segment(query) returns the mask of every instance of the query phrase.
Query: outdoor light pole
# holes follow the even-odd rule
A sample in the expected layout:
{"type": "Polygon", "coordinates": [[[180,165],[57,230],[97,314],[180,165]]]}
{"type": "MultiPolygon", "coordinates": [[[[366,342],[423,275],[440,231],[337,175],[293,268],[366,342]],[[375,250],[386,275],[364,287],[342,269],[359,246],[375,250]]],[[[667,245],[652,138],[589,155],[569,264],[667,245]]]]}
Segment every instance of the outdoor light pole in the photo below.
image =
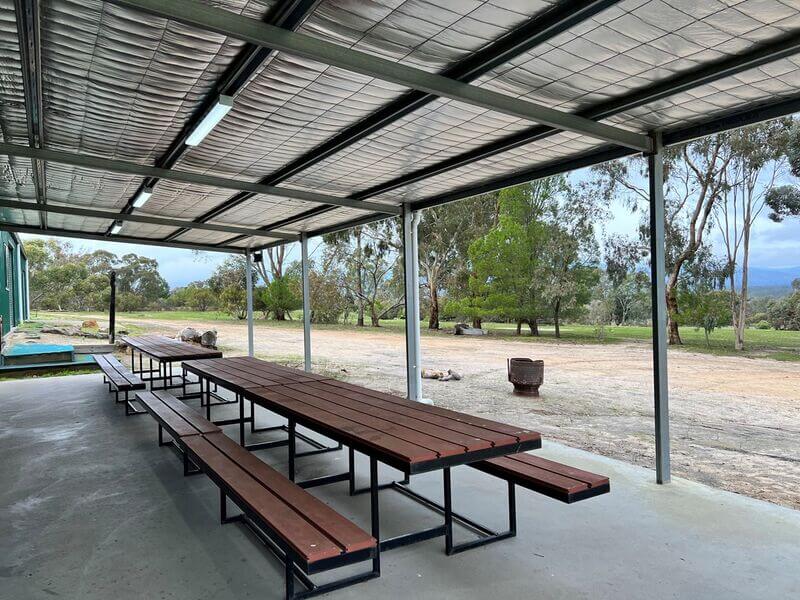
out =
{"type": "Polygon", "coordinates": [[[308,237],[306,233],[301,233],[300,239],[301,247],[302,294],[303,313],[304,353],[304,367],[306,372],[311,372],[312,368],[311,357],[311,313],[308,252],[308,237]]]}
{"type": "Polygon", "coordinates": [[[112,270],[109,275],[110,279],[110,300],[109,323],[109,344],[115,344],[115,324],[116,302],[116,272],[112,270]]]}
{"type": "Polygon", "coordinates": [[[407,383],[408,399],[422,402],[421,366],[419,302],[418,238],[419,212],[411,210],[407,205],[403,206],[403,254],[406,339],[407,383]]]}
{"type": "Polygon", "coordinates": [[[252,253],[250,249],[246,250],[246,293],[247,315],[248,349],[248,356],[254,357],[254,335],[253,312],[253,275],[252,277],[253,266],[252,253]]]}
{"type": "Polygon", "coordinates": [[[665,291],[665,207],[663,190],[664,182],[663,144],[659,133],[654,138],[654,152],[648,155],[650,207],[649,212],[652,323],[655,425],[656,464],[656,473],[657,483],[661,484],[670,482],[670,450],[669,427],[667,354],[666,330],[667,324],[667,311],[665,291]]]}

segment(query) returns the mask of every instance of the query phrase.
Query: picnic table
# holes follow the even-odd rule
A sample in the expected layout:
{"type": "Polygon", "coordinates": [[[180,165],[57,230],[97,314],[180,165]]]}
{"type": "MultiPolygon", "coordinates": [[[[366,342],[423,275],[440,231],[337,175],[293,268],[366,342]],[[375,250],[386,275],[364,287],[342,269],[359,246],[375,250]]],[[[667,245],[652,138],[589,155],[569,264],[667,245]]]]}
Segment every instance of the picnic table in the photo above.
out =
{"type": "MultiPolygon", "coordinates": [[[[458,522],[475,532],[482,538],[469,547],[511,536],[512,532],[498,533],[452,511],[450,468],[541,448],[541,435],[537,432],[458,412],[412,401],[345,382],[252,358],[221,358],[183,362],[183,368],[207,383],[201,389],[208,390],[211,382],[234,392],[239,403],[240,441],[244,446],[245,400],[251,403],[250,425],[254,427],[252,406],[258,405],[287,419],[287,440],[246,447],[253,448],[287,445],[289,457],[289,479],[295,481],[295,459],[300,456],[295,449],[298,424],[349,448],[349,471],[297,482],[303,488],[349,480],[351,494],[370,492],[372,534],[379,543],[379,550],[386,550],[441,536],[445,537],[448,554],[453,548],[453,521],[458,522]],[[378,490],[392,488],[444,515],[444,524],[381,541],[378,490]],[[406,487],[411,475],[434,471],[443,471],[444,503],[440,504],[422,496],[406,487]],[[356,489],[354,455],[357,450],[369,458],[369,488],[356,489]],[[400,470],[405,476],[404,481],[379,484],[378,477],[378,462],[400,470]]],[[[514,500],[509,487],[509,519],[513,522],[514,500]]]]}
{"type": "Polygon", "coordinates": [[[174,375],[172,363],[195,359],[223,357],[220,351],[185,342],[162,335],[147,335],[145,336],[124,336],[120,339],[130,348],[131,356],[131,370],[143,380],[151,383],[151,389],[163,389],[182,388],[184,397],[198,397],[200,393],[187,396],[186,391],[187,379],[182,375],[174,375]],[[135,355],[138,351],[139,356],[137,369],[135,355]],[[146,356],[148,363],[148,367],[144,368],[144,360],[146,356]],[[157,368],[153,368],[154,360],[157,368]],[[178,383],[173,382],[177,377],[178,383]],[[156,384],[161,381],[161,385],[156,384]]]}

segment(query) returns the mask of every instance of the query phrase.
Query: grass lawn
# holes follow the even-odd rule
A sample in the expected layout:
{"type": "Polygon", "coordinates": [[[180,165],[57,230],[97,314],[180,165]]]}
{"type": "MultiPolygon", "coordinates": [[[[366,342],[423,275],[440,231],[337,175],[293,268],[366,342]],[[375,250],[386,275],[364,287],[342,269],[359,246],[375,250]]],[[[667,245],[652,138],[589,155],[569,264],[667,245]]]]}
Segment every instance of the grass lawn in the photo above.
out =
{"type": "MultiPolygon", "coordinates": [[[[734,350],[734,336],[731,327],[714,330],[707,344],[702,330],[684,326],[680,332],[684,343],[683,349],[700,352],[724,355],[742,355],[748,357],[764,357],[785,361],[800,361],[800,331],[786,331],[751,329],[746,330],[746,351],[740,354],[734,350]]],[[[517,337],[515,324],[485,322],[484,327],[490,337],[503,337],[517,340],[522,343],[603,343],[638,342],[649,343],[652,334],[648,326],[607,326],[601,340],[593,325],[569,324],[561,326],[561,340],[556,340],[552,326],[540,326],[540,337],[531,337],[525,325],[521,336],[517,337]]],[[[123,328],[133,335],[143,333],[147,329],[135,323],[140,320],[160,320],[190,324],[200,322],[237,322],[229,314],[218,311],[141,311],[117,314],[118,328],[123,328]]],[[[33,320],[39,322],[79,321],[88,318],[107,319],[107,315],[99,313],[80,313],[38,312],[33,315],[33,320]]],[[[302,311],[298,311],[292,314],[293,319],[281,322],[256,318],[255,327],[301,328],[302,311]]],[[[402,333],[406,323],[401,319],[388,319],[381,321],[383,331],[402,333]]],[[[333,330],[361,331],[352,323],[313,326],[318,329],[333,330]]],[[[444,331],[429,331],[423,319],[422,335],[450,335],[444,331]]],[[[441,322],[443,330],[452,329],[456,322],[441,322]]]]}

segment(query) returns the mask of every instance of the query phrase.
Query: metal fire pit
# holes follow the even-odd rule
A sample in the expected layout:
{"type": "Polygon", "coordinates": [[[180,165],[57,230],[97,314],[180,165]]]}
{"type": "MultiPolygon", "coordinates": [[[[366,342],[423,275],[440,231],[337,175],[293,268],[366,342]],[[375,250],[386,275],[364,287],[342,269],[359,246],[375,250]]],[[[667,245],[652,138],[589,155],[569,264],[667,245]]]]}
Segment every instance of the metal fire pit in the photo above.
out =
{"type": "Polygon", "coordinates": [[[518,395],[539,397],[539,387],[543,384],[544,364],[544,360],[535,360],[528,358],[511,358],[507,360],[508,370],[508,379],[514,386],[514,394],[518,395]]]}

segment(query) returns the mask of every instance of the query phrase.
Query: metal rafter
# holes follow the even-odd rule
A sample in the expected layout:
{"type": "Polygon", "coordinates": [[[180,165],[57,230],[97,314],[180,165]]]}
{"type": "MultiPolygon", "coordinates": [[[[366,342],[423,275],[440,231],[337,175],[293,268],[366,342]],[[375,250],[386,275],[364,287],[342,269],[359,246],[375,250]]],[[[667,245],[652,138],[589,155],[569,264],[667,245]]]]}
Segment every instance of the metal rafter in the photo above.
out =
{"type": "Polygon", "coordinates": [[[113,3],[175,20],[182,23],[222,34],[367,76],[515,117],[540,123],[646,152],[651,148],[651,140],[644,134],[597,122],[590,119],[449,78],[310,36],[289,31],[224,10],[211,7],[193,0],[109,0],[113,3]]]}
{"type": "MultiPolygon", "coordinates": [[[[694,88],[797,54],[800,50],[800,35],[794,34],[744,53],[727,58],[673,77],[648,87],[596,105],[579,113],[592,118],[599,119],[608,118],[694,88]]],[[[548,127],[536,126],[493,142],[369,188],[351,195],[351,199],[363,201],[410,184],[441,174],[554,135],[559,131],[548,127]]],[[[744,111],[742,125],[730,124],[733,116],[725,116],[705,124],[689,126],[682,141],[747,124],[747,120],[752,117],[752,110],[744,111]]],[[[786,107],[781,102],[772,109],[773,117],[757,118],[754,122],[797,112],[800,108],[792,109],[793,100],[786,107]]],[[[439,201],[440,195],[414,203],[418,207],[432,206],[449,200],[439,201]]],[[[469,197],[454,190],[440,196],[458,199],[469,197]]],[[[673,133],[666,133],[664,140],[666,144],[680,143],[673,133]]],[[[381,216],[358,218],[356,222],[380,220],[381,216]]],[[[619,150],[621,157],[634,153],[624,148],[619,150]]],[[[480,184],[474,188],[485,188],[487,184],[480,184]]],[[[540,167],[534,167],[531,171],[536,172],[540,167]]]]}
{"type": "MultiPolygon", "coordinates": [[[[419,210],[463,199],[566,172],[591,166],[637,154],[631,150],[623,148],[604,148],[593,152],[548,163],[420,200],[411,204],[412,210],[419,210]]],[[[665,147],[685,143],[698,138],[794,114],[800,112],[800,95],[783,100],[730,113],[714,119],[683,127],[677,127],[663,132],[663,143],[665,147]]],[[[317,229],[308,232],[309,237],[319,236],[386,219],[386,215],[370,214],[346,222],[317,229]]],[[[285,242],[274,242],[263,247],[276,247],[285,242]]]]}
{"type": "Polygon", "coordinates": [[[396,214],[400,214],[401,209],[395,206],[378,203],[357,201],[330,195],[284,187],[271,186],[240,180],[226,178],[185,171],[152,167],[131,162],[103,158],[85,154],[33,148],[0,142],[0,155],[25,157],[46,162],[54,162],[103,171],[115,172],[146,177],[178,181],[212,187],[246,191],[254,195],[261,194],[331,205],[396,214]]]}
{"type": "Polygon", "coordinates": [[[295,242],[299,239],[298,235],[281,233],[263,234],[252,228],[229,225],[222,225],[202,223],[195,224],[187,220],[130,213],[121,213],[113,211],[93,209],[80,206],[58,205],[51,203],[44,205],[28,202],[0,198],[0,208],[37,211],[41,213],[52,213],[127,222],[136,222],[173,227],[185,227],[193,229],[243,234],[248,237],[262,235],[295,242]]]}
{"type": "Polygon", "coordinates": [[[164,240],[136,237],[121,236],[117,235],[110,237],[104,234],[95,234],[79,231],[53,228],[45,229],[40,227],[26,226],[0,222],[0,230],[26,234],[85,239],[107,242],[112,242],[178,248],[193,250],[243,254],[247,251],[243,248],[215,246],[182,242],[164,242],[164,240]]]}
{"type": "MultiPolygon", "coordinates": [[[[641,90],[599,104],[580,112],[584,116],[595,119],[605,119],[668,97],[742,72],[800,52],[800,35],[795,34],[745,53],[721,60],[711,65],[704,66],[670,78],[641,90]]],[[[535,126],[488,144],[369,188],[352,195],[353,199],[364,200],[472,163],[555,135],[559,130],[549,127],[535,126]]]]}
{"type": "MultiPolygon", "coordinates": [[[[40,36],[39,5],[35,0],[14,0],[22,68],[26,115],[29,145],[38,148],[44,144],[44,136],[42,104],[40,36]]],[[[34,158],[32,162],[32,175],[37,203],[46,205],[46,170],[44,164],[34,158]]],[[[47,228],[46,213],[40,213],[40,223],[43,228],[47,228]]]]}
{"type": "MultiPolygon", "coordinates": [[[[522,25],[502,36],[482,49],[464,58],[442,71],[441,75],[463,82],[473,81],[493,69],[534,48],[619,2],[619,0],[572,0],[560,4],[540,16],[532,18],[522,25]]],[[[262,179],[261,183],[276,185],[409,114],[435,100],[438,96],[416,90],[411,90],[323,143],[262,179]]],[[[210,213],[208,219],[235,206],[247,199],[247,194],[237,194],[210,213]]],[[[306,214],[296,215],[296,221],[280,222],[285,226],[308,218],[306,214]]]]}
{"type": "MultiPolygon", "coordinates": [[[[226,70],[212,90],[194,112],[167,150],[156,162],[157,167],[172,168],[187,149],[185,142],[191,132],[217,100],[220,95],[236,96],[250,79],[275,52],[271,48],[247,44],[234,61],[226,70]]],[[[322,0],[291,0],[277,3],[266,16],[264,21],[275,26],[290,29],[297,28],[322,0]]],[[[125,213],[134,210],[133,199],[146,187],[152,187],[158,182],[158,178],[151,178],[144,181],[125,206],[125,213]]]]}

